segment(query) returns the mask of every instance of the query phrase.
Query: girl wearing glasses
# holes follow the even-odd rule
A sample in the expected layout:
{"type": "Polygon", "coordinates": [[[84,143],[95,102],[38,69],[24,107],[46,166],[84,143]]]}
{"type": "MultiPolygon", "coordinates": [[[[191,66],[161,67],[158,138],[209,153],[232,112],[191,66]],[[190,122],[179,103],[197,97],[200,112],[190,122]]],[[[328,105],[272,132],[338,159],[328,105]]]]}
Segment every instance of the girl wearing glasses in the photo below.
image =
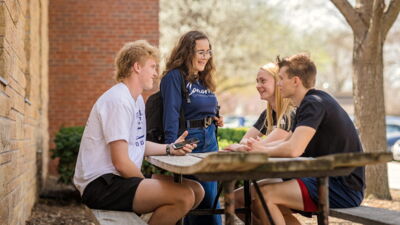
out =
{"type": "MultiPolygon", "coordinates": [[[[185,129],[189,132],[187,139],[194,138],[200,139],[197,148],[192,151],[197,153],[218,151],[218,146],[216,134],[216,126],[223,126],[223,121],[222,117],[218,117],[218,104],[217,99],[214,93],[216,86],[213,79],[215,68],[212,58],[212,52],[208,37],[204,33],[197,31],[189,31],[181,37],[169,56],[160,86],[161,95],[163,99],[163,125],[164,129],[165,143],[169,144],[174,142],[185,129]]],[[[198,208],[212,208],[217,192],[217,182],[201,182],[205,192],[205,196],[198,208]]],[[[185,219],[185,224],[199,224],[221,225],[221,218],[219,215],[205,216],[198,216],[190,215],[185,219]]],[[[188,177],[192,179],[197,179],[194,177],[188,177]]]]}

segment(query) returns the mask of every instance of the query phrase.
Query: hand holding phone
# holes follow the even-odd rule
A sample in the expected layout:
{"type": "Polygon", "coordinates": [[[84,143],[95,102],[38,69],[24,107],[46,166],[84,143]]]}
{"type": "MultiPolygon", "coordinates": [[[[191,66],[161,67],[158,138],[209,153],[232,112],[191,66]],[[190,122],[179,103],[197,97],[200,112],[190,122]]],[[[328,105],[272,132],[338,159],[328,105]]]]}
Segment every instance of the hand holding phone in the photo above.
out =
{"type": "Polygon", "coordinates": [[[199,139],[195,138],[189,138],[191,139],[187,139],[184,141],[180,142],[171,144],[171,147],[175,150],[183,148],[186,144],[195,144],[199,143],[199,139]]]}

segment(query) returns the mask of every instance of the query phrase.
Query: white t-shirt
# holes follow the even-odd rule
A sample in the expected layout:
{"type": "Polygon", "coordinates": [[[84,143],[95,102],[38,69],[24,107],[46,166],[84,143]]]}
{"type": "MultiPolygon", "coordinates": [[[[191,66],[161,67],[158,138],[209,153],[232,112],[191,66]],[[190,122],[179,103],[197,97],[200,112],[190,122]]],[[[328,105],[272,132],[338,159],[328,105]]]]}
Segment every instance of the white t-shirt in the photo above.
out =
{"type": "Polygon", "coordinates": [[[140,94],[135,102],[128,88],[124,83],[118,83],[103,94],[97,101],[93,107],[90,114],[82,137],[73,180],[75,185],[82,195],[85,188],[89,183],[100,176],[108,173],[119,174],[112,162],[109,143],[118,140],[126,140],[128,144],[128,151],[129,157],[140,170],[143,161],[146,138],[145,107],[143,98],[140,94]]]}

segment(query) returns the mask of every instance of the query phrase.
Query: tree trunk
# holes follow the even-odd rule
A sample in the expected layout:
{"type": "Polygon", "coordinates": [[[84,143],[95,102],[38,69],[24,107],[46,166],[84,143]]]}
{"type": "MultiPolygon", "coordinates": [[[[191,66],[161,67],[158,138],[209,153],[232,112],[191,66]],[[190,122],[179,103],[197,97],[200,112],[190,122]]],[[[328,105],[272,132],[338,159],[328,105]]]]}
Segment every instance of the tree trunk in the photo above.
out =
{"type": "MultiPolygon", "coordinates": [[[[386,152],[385,109],[383,85],[383,47],[386,36],[399,14],[400,10],[400,0],[391,0],[387,8],[384,0],[356,0],[355,8],[346,0],[330,0],[343,15],[353,31],[354,38],[353,53],[353,89],[354,103],[356,118],[356,124],[359,131],[364,150],[366,152],[386,152]]],[[[387,168],[386,164],[375,166],[368,166],[366,170],[366,182],[367,186],[366,195],[384,199],[391,199],[388,183],[387,168]]]]}
{"type": "MultiPolygon", "coordinates": [[[[356,125],[359,131],[364,150],[366,152],[383,152],[387,150],[386,144],[385,113],[383,82],[383,47],[384,39],[380,33],[372,34],[370,33],[366,39],[364,35],[354,35],[353,64],[353,89],[354,103],[356,118],[356,125]],[[369,35],[376,35],[374,38],[369,35]]],[[[366,183],[367,187],[365,197],[374,197],[382,199],[391,199],[388,183],[387,167],[386,164],[378,164],[380,165],[366,167],[366,183]]]]}

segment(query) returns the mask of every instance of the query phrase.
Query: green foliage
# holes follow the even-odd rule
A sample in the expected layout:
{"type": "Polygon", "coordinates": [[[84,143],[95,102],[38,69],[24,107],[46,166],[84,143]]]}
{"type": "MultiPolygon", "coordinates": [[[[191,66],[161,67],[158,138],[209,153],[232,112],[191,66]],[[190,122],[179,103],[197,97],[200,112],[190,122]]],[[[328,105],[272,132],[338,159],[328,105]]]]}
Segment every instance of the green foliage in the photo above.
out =
{"type": "MultiPolygon", "coordinates": [[[[84,129],[84,127],[67,127],[60,129],[55,138],[56,148],[52,150],[52,158],[60,158],[58,169],[60,175],[59,182],[71,184],[74,172],[75,166],[80,144],[84,129]]],[[[221,149],[232,143],[238,143],[246,132],[248,130],[245,128],[218,128],[218,140],[220,149],[221,149]]],[[[142,170],[143,174],[149,175],[152,174],[164,174],[171,175],[171,173],[155,167],[146,161],[143,161],[142,170]]]]}
{"type": "Polygon", "coordinates": [[[242,138],[247,131],[247,128],[219,128],[218,131],[218,137],[217,135],[218,140],[219,148],[222,149],[231,144],[235,143],[239,143],[242,138]]]}
{"type": "Polygon", "coordinates": [[[70,184],[72,183],[72,179],[74,172],[75,166],[80,144],[81,138],[85,127],[67,127],[65,128],[61,128],[57,134],[55,140],[56,148],[52,150],[52,158],[60,158],[58,169],[59,175],[60,173],[59,182],[70,184]]]}
{"type": "Polygon", "coordinates": [[[240,142],[240,141],[247,131],[248,128],[219,128],[218,131],[218,140],[228,140],[236,143],[240,142]]]}

